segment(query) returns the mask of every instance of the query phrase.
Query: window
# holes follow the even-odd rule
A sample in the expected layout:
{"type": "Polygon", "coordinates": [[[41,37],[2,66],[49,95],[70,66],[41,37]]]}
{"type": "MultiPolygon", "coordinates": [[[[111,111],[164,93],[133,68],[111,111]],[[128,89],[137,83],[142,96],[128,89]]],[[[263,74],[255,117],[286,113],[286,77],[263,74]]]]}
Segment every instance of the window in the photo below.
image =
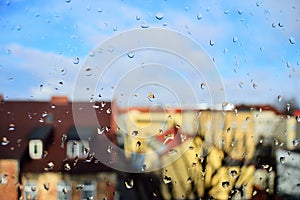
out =
{"type": "Polygon", "coordinates": [[[82,190],[81,195],[82,199],[85,200],[90,199],[92,196],[95,200],[96,196],[96,182],[94,181],[86,181],[84,184],[84,186],[82,190]]]}
{"type": "Polygon", "coordinates": [[[78,156],[80,158],[86,157],[87,155],[87,151],[84,149],[89,148],[89,146],[88,142],[83,140],[79,141],[75,140],[69,140],[67,144],[67,156],[70,158],[74,158],[78,156]]]}
{"type": "Polygon", "coordinates": [[[43,142],[41,140],[37,140],[38,139],[34,140],[30,140],[29,145],[29,154],[32,159],[41,159],[43,155],[43,142]]]}
{"type": "Polygon", "coordinates": [[[57,185],[57,200],[70,200],[72,195],[72,189],[71,185],[68,182],[64,181],[60,181],[57,185]]]}
{"type": "Polygon", "coordinates": [[[24,194],[24,199],[30,199],[32,200],[37,199],[38,190],[37,186],[36,181],[29,181],[25,183],[24,194]]]}

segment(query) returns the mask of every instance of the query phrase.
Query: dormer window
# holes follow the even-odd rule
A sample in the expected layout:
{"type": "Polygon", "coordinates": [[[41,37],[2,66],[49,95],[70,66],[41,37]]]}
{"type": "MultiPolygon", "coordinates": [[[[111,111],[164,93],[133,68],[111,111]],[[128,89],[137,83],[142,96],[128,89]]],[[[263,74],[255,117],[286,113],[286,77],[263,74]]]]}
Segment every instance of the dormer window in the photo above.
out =
{"type": "Polygon", "coordinates": [[[87,141],[83,140],[69,140],[67,143],[67,157],[72,158],[73,158],[77,157],[82,158],[87,156],[87,150],[89,147],[89,143],[87,141]]]}
{"type": "Polygon", "coordinates": [[[29,142],[29,154],[32,160],[33,159],[40,159],[43,157],[43,153],[46,149],[46,147],[52,138],[53,128],[52,126],[41,126],[37,127],[30,133],[28,138],[29,142]]]}
{"type": "Polygon", "coordinates": [[[94,127],[85,126],[81,126],[77,127],[73,126],[74,127],[71,127],[67,134],[67,151],[66,153],[68,158],[76,158],[74,157],[82,158],[86,158],[88,154],[89,145],[89,141],[93,136],[97,134],[97,129],[94,127]]]}
{"type": "Polygon", "coordinates": [[[30,140],[29,143],[29,154],[32,159],[41,159],[43,155],[43,144],[42,140],[34,139],[35,140],[30,140]]]}

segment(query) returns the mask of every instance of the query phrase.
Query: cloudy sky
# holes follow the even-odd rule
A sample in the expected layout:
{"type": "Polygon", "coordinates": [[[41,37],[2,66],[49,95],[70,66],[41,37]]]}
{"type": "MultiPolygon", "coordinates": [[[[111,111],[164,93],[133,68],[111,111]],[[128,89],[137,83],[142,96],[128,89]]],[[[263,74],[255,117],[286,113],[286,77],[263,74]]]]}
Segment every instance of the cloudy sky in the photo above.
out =
{"type": "MultiPolygon", "coordinates": [[[[191,94],[195,95],[197,103],[211,103],[217,90],[213,84],[209,83],[210,76],[207,72],[196,76],[191,66],[179,56],[157,50],[141,49],[130,54],[126,54],[113,61],[101,78],[95,75],[96,70],[86,64],[91,57],[97,57],[100,51],[99,46],[122,33],[133,30],[157,28],[178,32],[189,40],[195,42],[204,53],[209,57],[214,68],[210,73],[222,79],[222,86],[217,82],[219,91],[224,97],[221,101],[236,103],[269,103],[274,104],[280,95],[284,100],[295,97],[299,106],[300,72],[300,2],[296,0],[242,1],[235,0],[229,1],[189,1],[151,0],[146,1],[125,0],[121,1],[63,0],[44,1],[2,0],[0,6],[0,92],[6,100],[48,100],[53,95],[67,95],[72,99],[91,100],[116,98],[121,100],[125,95],[131,103],[163,103],[172,105],[181,102],[188,103],[191,99],[191,94]],[[93,82],[95,88],[89,88],[86,82],[93,82]],[[81,75],[86,77],[86,81],[77,81],[81,75]],[[144,82],[145,77],[157,77],[144,82]],[[156,98],[148,98],[151,91],[156,98]],[[156,79],[162,81],[155,85],[156,79]],[[134,88],[131,84],[136,84],[134,88]]],[[[184,44],[156,35],[152,38],[161,41],[167,41],[180,49],[184,44]]],[[[114,46],[111,51],[118,51],[118,46],[114,46]]],[[[94,65],[101,65],[101,60],[94,65]]]]}

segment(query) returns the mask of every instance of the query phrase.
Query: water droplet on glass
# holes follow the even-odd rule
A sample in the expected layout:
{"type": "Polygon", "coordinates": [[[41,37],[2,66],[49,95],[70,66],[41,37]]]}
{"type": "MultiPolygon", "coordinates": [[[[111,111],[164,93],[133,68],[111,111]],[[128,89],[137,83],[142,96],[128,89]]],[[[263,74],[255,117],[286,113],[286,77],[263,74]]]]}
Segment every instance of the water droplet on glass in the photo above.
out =
{"type": "Polygon", "coordinates": [[[105,129],[103,128],[105,127],[101,126],[97,128],[97,132],[100,136],[101,135],[103,134],[105,129]]]}
{"type": "Polygon", "coordinates": [[[155,19],[162,20],[164,17],[163,13],[159,12],[157,12],[155,16],[157,18],[155,19]]]}
{"type": "Polygon", "coordinates": [[[138,131],[137,130],[133,130],[135,131],[132,131],[132,136],[137,136],[138,135],[138,131]]]}
{"type": "Polygon", "coordinates": [[[235,36],[233,38],[233,42],[237,42],[238,38],[239,37],[235,36]]]}
{"type": "Polygon", "coordinates": [[[151,91],[148,95],[148,99],[149,101],[153,101],[155,97],[153,93],[151,91]]]}
{"type": "Polygon", "coordinates": [[[9,124],[8,132],[9,131],[14,131],[15,129],[15,125],[11,123],[12,124],[9,124]]]}
{"type": "Polygon", "coordinates": [[[261,138],[259,141],[260,145],[261,144],[263,143],[263,139],[261,138]]]}
{"type": "Polygon", "coordinates": [[[201,83],[200,87],[202,88],[200,89],[204,89],[205,87],[205,83],[201,83]]]}
{"type": "Polygon", "coordinates": [[[214,46],[214,44],[215,44],[213,40],[210,40],[209,42],[210,46],[214,46]]]}
{"type": "Polygon", "coordinates": [[[246,122],[250,122],[251,121],[250,117],[246,117],[246,122]]]}
{"type": "Polygon", "coordinates": [[[228,14],[229,12],[229,10],[225,10],[224,13],[224,14],[228,14]]]}
{"type": "Polygon", "coordinates": [[[241,82],[239,84],[240,89],[241,88],[243,88],[243,84],[245,83],[241,82]]]}
{"type": "Polygon", "coordinates": [[[255,90],[257,88],[257,84],[255,83],[253,83],[252,86],[255,90]]]}
{"type": "Polygon", "coordinates": [[[236,170],[232,170],[231,169],[230,174],[233,178],[237,178],[238,176],[238,174],[236,170]]]}
{"type": "Polygon", "coordinates": [[[226,131],[229,135],[231,132],[231,127],[228,127],[226,131]]]}
{"type": "Polygon", "coordinates": [[[280,96],[279,94],[277,98],[280,103],[282,99],[282,98],[281,94],[280,96]]]}
{"type": "Polygon", "coordinates": [[[70,163],[65,163],[64,166],[64,170],[66,171],[70,171],[71,169],[70,165],[68,164],[70,163]]]}
{"type": "Polygon", "coordinates": [[[255,196],[257,194],[257,190],[253,190],[252,196],[255,196]]]}
{"type": "Polygon", "coordinates": [[[127,189],[132,189],[134,184],[134,183],[133,179],[128,179],[130,180],[125,180],[125,182],[124,182],[127,189]]]}
{"type": "Polygon", "coordinates": [[[194,150],[194,146],[189,146],[189,150],[194,150]]]}
{"type": "Polygon", "coordinates": [[[48,191],[50,187],[50,183],[44,183],[43,185],[44,189],[48,191]]]}
{"type": "Polygon", "coordinates": [[[134,54],[132,52],[128,52],[127,54],[128,58],[134,58],[134,54]]]}
{"type": "Polygon", "coordinates": [[[82,184],[77,184],[76,187],[76,191],[82,190],[84,187],[84,185],[82,184]]]}
{"type": "Polygon", "coordinates": [[[3,137],[2,140],[1,144],[4,146],[8,145],[9,144],[9,140],[5,137],[3,137]]]}
{"type": "Polygon", "coordinates": [[[243,11],[244,10],[240,9],[236,11],[239,13],[237,14],[241,15],[243,12],[243,11]]]}
{"type": "Polygon", "coordinates": [[[187,183],[191,183],[192,181],[192,179],[193,178],[189,177],[188,176],[187,183]]]}
{"type": "Polygon", "coordinates": [[[140,20],[140,16],[136,16],[136,20],[140,20]]]}
{"type": "Polygon", "coordinates": [[[200,13],[197,14],[197,18],[198,20],[202,19],[202,14],[200,13]]]}
{"type": "Polygon", "coordinates": [[[171,177],[169,177],[165,175],[163,178],[163,182],[166,184],[170,183],[172,181],[171,177]]]}
{"type": "Polygon", "coordinates": [[[20,31],[22,28],[19,24],[16,28],[17,31],[20,31]]]}
{"type": "Polygon", "coordinates": [[[70,3],[72,1],[70,0],[65,0],[66,3],[70,3]]]}
{"type": "Polygon", "coordinates": [[[276,138],[273,139],[274,143],[275,146],[279,145],[279,140],[276,138]]]}
{"type": "Polygon", "coordinates": [[[298,145],[300,141],[297,139],[293,139],[295,140],[292,140],[293,145],[296,147],[298,145]]]}
{"type": "Polygon", "coordinates": [[[110,145],[108,145],[107,150],[108,153],[112,153],[112,148],[114,148],[110,145]]]}
{"type": "Polygon", "coordinates": [[[106,113],[109,114],[110,114],[112,110],[110,109],[112,108],[107,108],[106,113]]]}
{"type": "Polygon", "coordinates": [[[53,162],[49,162],[47,165],[46,169],[48,170],[52,170],[54,167],[55,166],[53,162]]]}
{"type": "Polygon", "coordinates": [[[278,25],[279,27],[283,27],[284,26],[283,23],[279,22],[278,25]]]}
{"type": "Polygon", "coordinates": [[[113,31],[117,31],[118,29],[117,25],[116,27],[115,25],[113,28],[113,31]]]}
{"type": "Polygon", "coordinates": [[[73,60],[73,64],[79,64],[79,57],[74,57],[73,60]]]}
{"type": "Polygon", "coordinates": [[[94,57],[96,53],[95,52],[94,50],[93,50],[89,52],[89,56],[92,57],[94,57]]]}
{"type": "Polygon", "coordinates": [[[61,75],[65,75],[66,74],[66,70],[65,69],[61,69],[60,72],[61,75]]]}
{"type": "Polygon", "coordinates": [[[178,151],[175,149],[170,149],[168,152],[168,153],[170,156],[174,156],[178,154],[178,151]]]}
{"type": "Polygon", "coordinates": [[[229,186],[229,182],[227,181],[223,181],[222,183],[222,187],[225,188],[227,188],[229,186]]]}
{"type": "Polygon", "coordinates": [[[286,107],[287,111],[290,111],[290,104],[288,103],[287,102],[286,107]]]}
{"type": "Polygon", "coordinates": [[[65,134],[63,134],[61,138],[61,147],[64,148],[64,144],[67,138],[67,135],[65,134]]]}
{"type": "Polygon", "coordinates": [[[294,37],[290,37],[289,40],[289,41],[291,44],[295,44],[296,42],[296,41],[294,37]]]}
{"type": "Polygon", "coordinates": [[[173,140],[174,138],[174,134],[169,134],[164,136],[164,140],[163,145],[164,145],[169,141],[173,140]]]}
{"type": "Polygon", "coordinates": [[[85,75],[87,76],[91,76],[92,74],[92,68],[86,68],[85,71],[85,75]]]}
{"type": "Polygon", "coordinates": [[[283,156],[281,157],[280,158],[280,163],[284,164],[285,162],[285,157],[283,156]]]}
{"type": "Polygon", "coordinates": [[[33,192],[37,190],[37,187],[33,186],[31,187],[31,191],[33,191],[33,192]]]}
{"type": "Polygon", "coordinates": [[[149,25],[145,22],[144,21],[141,25],[141,28],[149,28],[149,25]]]}
{"type": "Polygon", "coordinates": [[[136,143],[136,148],[140,148],[141,144],[140,140],[139,142],[138,140],[136,143]]]}

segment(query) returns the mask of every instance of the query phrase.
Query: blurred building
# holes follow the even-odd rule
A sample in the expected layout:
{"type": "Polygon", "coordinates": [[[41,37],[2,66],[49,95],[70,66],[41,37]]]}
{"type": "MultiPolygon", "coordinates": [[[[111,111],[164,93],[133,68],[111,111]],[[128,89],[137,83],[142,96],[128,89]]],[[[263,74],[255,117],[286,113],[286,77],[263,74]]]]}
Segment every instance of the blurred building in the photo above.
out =
{"type": "Polygon", "coordinates": [[[25,199],[86,199],[90,198],[99,199],[113,199],[116,183],[116,173],[110,168],[98,161],[100,153],[102,158],[109,159],[114,163],[113,152],[108,150],[109,144],[102,138],[109,138],[110,142],[116,144],[115,135],[115,128],[112,119],[111,107],[113,103],[107,102],[102,102],[92,103],[80,102],[70,103],[66,97],[53,97],[51,102],[0,101],[0,133],[1,137],[0,154],[0,171],[1,175],[0,194],[0,199],[18,199],[19,196],[25,199]],[[74,108],[79,114],[79,120],[74,120],[74,108]],[[96,116],[92,116],[91,113],[96,113],[96,116]]]}

